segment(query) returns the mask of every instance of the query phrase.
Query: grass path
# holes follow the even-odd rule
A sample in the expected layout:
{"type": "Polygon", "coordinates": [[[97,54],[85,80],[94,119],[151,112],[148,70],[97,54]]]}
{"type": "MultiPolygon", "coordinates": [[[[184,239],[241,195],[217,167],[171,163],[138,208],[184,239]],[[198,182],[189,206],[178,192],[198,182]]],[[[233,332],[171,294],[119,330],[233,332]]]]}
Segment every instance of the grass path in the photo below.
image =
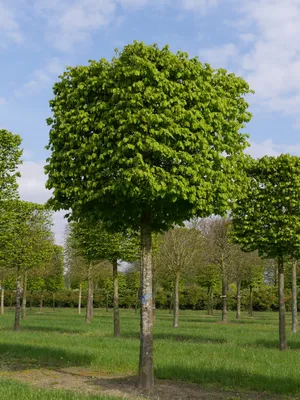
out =
{"type": "MultiPolygon", "coordinates": [[[[225,397],[215,397],[215,399],[264,398],[300,398],[300,333],[295,335],[288,334],[289,351],[283,352],[277,351],[277,313],[258,313],[251,319],[244,314],[240,322],[235,321],[233,313],[229,315],[232,322],[228,324],[219,324],[220,315],[208,316],[203,312],[182,312],[179,329],[172,329],[171,316],[165,311],[158,311],[154,327],[155,345],[155,377],[167,380],[169,387],[175,388],[173,395],[165,398],[176,398],[174,394],[180,394],[180,384],[175,382],[185,382],[201,385],[203,392],[225,397]],[[248,391],[256,391],[258,395],[253,395],[248,391]]],[[[76,310],[67,310],[59,309],[55,312],[47,310],[42,315],[35,311],[22,322],[22,331],[18,333],[12,332],[13,312],[0,317],[0,370],[2,378],[9,377],[33,384],[39,373],[44,370],[59,374],[59,370],[70,371],[87,371],[87,377],[83,378],[90,385],[94,379],[102,380],[102,385],[110,385],[103,381],[104,376],[127,376],[127,386],[134,387],[132,378],[137,372],[139,343],[138,338],[138,316],[131,310],[122,310],[121,315],[121,325],[122,337],[118,339],[112,338],[112,313],[96,309],[94,321],[91,325],[85,325],[84,316],[76,316],[76,310]]],[[[66,384],[58,383],[62,378],[62,374],[54,378],[46,387],[66,388],[66,384]]],[[[117,395],[128,392],[132,396],[137,396],[137,392],[129,392],[123,385],[117,395]]],[[[196,391],[200,397],[200,389],[197,385],[196,391]]],[[[108,391],[107,395],[114,396],[114,392],[108,391]]],[[[118,387],[120,380],[113,383],[118,387]]],[[[9,400],[15,399],[10,395],[9,400]]],[[[0,398],[2,398],[0,385],[0,398]]]]}

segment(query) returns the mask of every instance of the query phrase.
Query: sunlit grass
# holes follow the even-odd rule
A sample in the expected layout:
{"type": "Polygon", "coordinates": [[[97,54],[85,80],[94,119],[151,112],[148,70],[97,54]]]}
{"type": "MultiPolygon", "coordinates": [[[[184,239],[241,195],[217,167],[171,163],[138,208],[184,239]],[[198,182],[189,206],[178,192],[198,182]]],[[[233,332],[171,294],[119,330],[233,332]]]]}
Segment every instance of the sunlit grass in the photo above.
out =
{"type": "MultiPolygon", "coordinates": [[[[300,395],[300,335],[290,334],[290,321],[288,317],[288,342],[290,349],[285,352],[278,351],[278,331],[277,322],[278,318],[276,313],[257,313],[251,318],[244,313],[240,322],[236,321],[233,313],[229,313],[230,324],[220,324],[220,312],[211,317],[200,311],[189,311],[181,312],[180,327],[176,329],[172,328],[172,318],[167,311],[157,311],[154,327],[155,349],[155,377],[160,378],[199,383],[203,385],[229,389],[250,390],[274,393],[300,395]]],[[[121,338],[115,339],[112,334],[112,312],[107,313],[103,310],[96,310],[94,319],[91,325],[85,324],[84,315],[78,316],[75,309],[57,309],[56,312],[47,309],[43,314],[33,311],[22,324],[22,330],[18,333],[12,332],[13,316],[12,311],[0,317],[0,370],[4,371],[42,367],[58,368],[76,366],[107,374],[137,374],[139,346],[139,315],[130,310],[121,310],[121,338]]]]}

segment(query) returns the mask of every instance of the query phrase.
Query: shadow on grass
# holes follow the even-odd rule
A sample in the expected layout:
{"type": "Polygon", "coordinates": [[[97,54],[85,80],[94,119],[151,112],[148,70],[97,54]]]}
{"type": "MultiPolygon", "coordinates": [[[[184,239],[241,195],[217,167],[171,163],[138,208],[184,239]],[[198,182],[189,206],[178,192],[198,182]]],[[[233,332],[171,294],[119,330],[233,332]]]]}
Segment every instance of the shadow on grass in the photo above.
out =
{"type": "MultiPolygon", "coordinates": [[[[79,334],[84,332],[83,330],[73,329],[64,328],[58,327],[50,327],[42,326],[26,325],[21,327],[21,332],[35,332],[50,333],[71,334],[79,334]]],[[[12,326],[8,327],[0,328],[0,331],[12,331],[12,326]]]]}
{"type": "MultiPolygon", "coordinates": [[[[269,376],[258,373],[252,373],[245,368],[245,370],[229,370],[225,368],[207,369],[204,367],[199,369],[180,366],[178,365],[168,365],[155,368],[155,377],[163,379],[169,379],[177,381],[183,381],[200,384],[213,385],[217,387],[225,387],[229,389],[239,389],[288,395],[300,395],[300,377],[297,379],[289,377],[269,376]]],[[[274,399],[275,397],[266,395],[258,398],[269,399],[274,399]]]]}
{"type": "Polygon", "coordinates": [[[5,343],[0,344],[0,370],[9,371],[19,371],[30,368],[48,367],[51,368],[77,366],[90,365],[94,358],[90,355],[70,352],[60,349],[29,345],[5,343]]]}
{"type": "MultiPolygon", "coordinates": [[[[278,349],[279,351],[279,339],[273,339],[269,340],[263,339],[258,339],[260,340],[256,340],[255,343],[252,344],[252,346],[259,347],[263,347],[271,349],[278,349]]],[[[295,350],[299,350],[300,348],[300,342],[295,342],[287,340],[288,348],[289,349],[295,350]]]]}
{"type": "MultiPolygon", "coordinates": [[[[156,340],[169,340],[177,342],[181,342],[204,343],[209,343],[220,344],[225,343],[228,341],[226,339],[222,338],[215,338],[207,336],[199,335],[179,334],[175,332],[173,333],[174,332],[170,333],[154,333],[153,337],[155,341],[156,340]]],[[[140,334],[136,332],[124,332],[120,335],[124,338],[136,339],[139,340],[140,338],[140,334]]]]}

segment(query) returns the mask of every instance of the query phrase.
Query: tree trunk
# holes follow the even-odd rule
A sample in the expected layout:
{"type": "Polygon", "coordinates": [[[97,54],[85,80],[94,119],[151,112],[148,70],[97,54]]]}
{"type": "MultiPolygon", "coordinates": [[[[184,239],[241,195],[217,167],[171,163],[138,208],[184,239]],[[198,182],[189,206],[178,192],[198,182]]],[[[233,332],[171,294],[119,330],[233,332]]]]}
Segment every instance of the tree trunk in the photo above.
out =
{"type": "Polygon", "coordinates": [[[26,317],[26,312],[27,294],[27,271],[24,271],[23,278],[23,285],[22,302],[22,319],[25,319],[26,317]]]}
{"type": "Polygon", "coordinates": [[[1,287],[1,309],[0,314],[3,315],[4,315],[5,311],[4,304],[4,294],[5,290],[4,287],[1,287]]]}
{"type": "Polygon", "coordinates": [[[10,301],[9,310],[12,310],[13,297],[13,293],[11,291],[10,296],[10,301]]]}
{"type": "Polygon", "coordinates": [[[152,257],[151,219],[149,214],[144,214],[141,219],[141,286],[141,312],[140,335],[140,347],[139,370],[139,380],[138,384],[139,388],[147,390],[152,390],[154,386],[153,367],[153,339],[152,328],[153,324],[152,317],[152,257]]]}
{"type": "Polygon", "coordinates": [[[208,315],[212,315],[213,313],[213,289],[210,285],[210,287],[208,287],[208,291],[207,296],[208,296],[207,307],[207,311],[208,315]]]}
{"type": "Polygon", "coordinates": [[[293,259],[292,266],[292,333],[297,333],[298,324],[297,313],[297,261],[293,259]]]}
{"type": "Polygon", "coordinates": [[[92,286],[91,269],[91,265],[90,263],[88,270],[88,287],[87,300],[86,319],[86,323],[91,323],[92,315],[92,286]]]}
{"type": "Polygon", "coordinates": [[[14,327],[14,331],[19,331],[20,329],[20,306],[21,288],[21,276],[19,268],[18,268],[17,272],[16,285],[16,299],[15,316],[14,327]]]}
{"type": "Polygon", "coordinates": [[[117,260],[114,260],[113,265],[113,280],[114,300],[113,298],[114,306],[114,336],[116,337],[120,336],[120,327],[119,308],[119,300],[118,281],[118,264],[117,260]]]}
{"type": "Polygon", "coordinates": [[[240,319],[241,313],[241,282],[239,281],[237,281],[237,304],[236,315],[236,319],[240,319]]]}
{"type": "Polygon", "coordinates": [[[137,313],[139,298],[139,290],[137,290],[136,293],[135,309],[135,313],[137,313]]]}
{"type": "Polygon", "coordinates": [[[32,310],[32,299],[33,301],[32,297],[33,293],[31,291],[30,296],[30,313],[32,310]]]}
{"type": "Polygon", "coordinates": [[[176,273],[175,277],[174,288],[174,300],[173,305],[174,303],[173,314],[173,326],[174,328],[178,328],[179,324],[179,280],[180,276],[179,273],[176,273]]]}
{"type": "Polygon", "coordinates": [[[223,276],[222,281],[222,322],[227,322],[227,283],[225,278],[223,276]]]}
{"type": "Polygon", "coordinates": [[[81,282],[79,286],[79,290],[78,305],[78,315],[82,314],[81,313],[81,309],[82,295],[82,286],[81,282]]]}
{"type": "Polygon", "coordinates": [[[53,305],[52,306],[54,312],[55,310],[55,292],[53,292],[52,295],[52,301],[53,305]]]}
{"type": "Polygon", "coordinates": [[[43,306],[44,294],[42,289],[40,300],[40,310],[39,310],[41,314],[43,311],[43,306]]]}
{"type": "Polygon", "coordinates": [[[173,293],[171,293],[170,296],[169,312],[170,316],[172,314],[173,304],[173,296],[174,298],[173,293]]]}
{"type": "Polygon", "coordinates": [[[283,259],[282,257],[278,257],[278,289],[279,311],[279,334],[280,346],[280,350],[286,350],[287,348],[286,336],[285,315],[285,307],[284,286],[284,268],[283,259]]]}
{"type": "Polygon", "coordinates": [[[249,313],[248,311],[249,316],[253,316],[253,288],[254,287],[250,286],[249,291],[249,313]]]}
{"type": "Polygon", "coordinates": [[[106,297],[106,312],[110,311],[109,310],[109,295],[107,292],[106,297]]]}

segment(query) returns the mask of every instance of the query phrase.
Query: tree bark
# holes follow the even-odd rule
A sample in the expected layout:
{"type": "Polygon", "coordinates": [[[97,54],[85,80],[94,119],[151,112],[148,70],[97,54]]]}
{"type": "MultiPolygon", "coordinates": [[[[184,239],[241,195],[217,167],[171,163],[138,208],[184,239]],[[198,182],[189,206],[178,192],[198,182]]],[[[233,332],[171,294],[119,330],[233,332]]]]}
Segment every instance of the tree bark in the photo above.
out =
{"type": "Polygon", "coordinates": [[[40,308],[39,312],[42,313],[43,311],[43,306],[44,294],[42,289],[41,293],[40,302],[40,308]]]}
{"type": "Polygon", "coordinates": [[[180,274],[178,273],[177,272],[175,276],[174,289],[174,300],[173,305],[174,303],[173,314],[173,326],[174,328],[178,328],[179,324],[179,282],[180,274]]]}
{"type": "Polygon", "coordinates": [[[81,282],[79,286],[79,290],[78,305],[78,315],[82,314],[81,313],[81,309],[82,295],[82,286],[81,282]]]}
{"type": "Polygon", "coordinates": [[[33,298],[32,300],[33,293],[31,290],[30,297],[30,313],[32,310],[32,304],[33,298]]]}
{"type": "Polygon", "coordinates": [[[152,258],[151,218],[149,214],[144,214],[141,219],[141,286],[141,311],[140,334],[140,347],[139,370],[139,379],[138,384],[139,388],[147,390],[152,390],[154,386],[153,367],[153,339],[152,328],[153,324],[152,317],[152,277],[153,273],[152,258]]]}
{"type": "Polygon", "coordinates": [[[173,304],[173,296],[174,298],[173,293],[170,293],[170,297],[169,312],[170,316],[172,314],[173,304]]]}
{"type": "Polygon", "coordinates": [[[278,289],[279,311],[279,336],[280,346],[279,346],[282,351],[287,349],[286,334],[285,313],[285,307],[284,286],[284,266],[283,259],[282,257],[278,257],[278,289]]]}
{"type": "Polygon", "coordinates": [[[297,333],[298,324],[297,311],[297,261],[293,259],[292,266],[292,333],[297,333]]]}
{"type": "Polygon", "coordinates": [[[25,319],[26,317],[26,312],[27,294],[27,271],[24,271],[23,278],[23,284],[22,301],[22,319],[25,319]]]}
{"type": "Polygon", "coordinates": [[[227,322],[227,283],[225,277],[222,277],[222,322],[227,322]]]}
{"type": "Polygon", "coordinates": [[[116,337],[120,336],[120,327],[119,308],[119,299],[118,280],[118,264],[117,260],[114,260],[113,265],[113,280],[114,300],[113,298],[114,306],[114,336],[116,337]]]}
{"type": "Polygon", "coordinates": [[[253,316],[253,288],[251,285],[249,288],[249,310],[248,312],[249,316],[253,316]]]}
{"type": "Polygon", "coordinates": [[[110,311],[109,310],[109,296],[107,292],[106,297],[106,312],[110,311]]]}
{"type": "Polygon", "coordinates": [[[19,267],[17,271],[16,286],[16,299],[15,316],[14,327],[14,331],[20,331],[20,307],[21,289],[21,274],[19,269],[19,267]]]}
{"type": "Polygon", "coordinates": [[[52,306],[54,312],[55,310],[55,292],[53,292],[52,295],[52,304],[53,302],[52,306]]]}
{"type": "Polygon", "coordinates": [[[240,319],[241,313],[241,282],[239,281],[237,281],[237,304],[236,315],[236,319],[240,319]]]}
{"type": "Polygon", "coordinates": [[[0,314],[3,315],[4,315],[5,311],[4,304],[4,296],[5,290],[2,286],[1,288],[1,309],[0,314]]]}
{"type": "Polygon", "coordinates": [[[213,289],[210,285],[210,287],[208,287],[208,291],[207,295],[208,295],[207,307],[207,311],[208,315],[212,315],[213,313],[213,289]]]}
{"type": "Polygon", "coordinates": [[[92,284],[91,269],[91,265],[90,263],[88,270],[88,287],[87,300],[86,319],[86,323],[91,323],[92,315],[92,300],[93,302],[92,293],[92,284]]]}

